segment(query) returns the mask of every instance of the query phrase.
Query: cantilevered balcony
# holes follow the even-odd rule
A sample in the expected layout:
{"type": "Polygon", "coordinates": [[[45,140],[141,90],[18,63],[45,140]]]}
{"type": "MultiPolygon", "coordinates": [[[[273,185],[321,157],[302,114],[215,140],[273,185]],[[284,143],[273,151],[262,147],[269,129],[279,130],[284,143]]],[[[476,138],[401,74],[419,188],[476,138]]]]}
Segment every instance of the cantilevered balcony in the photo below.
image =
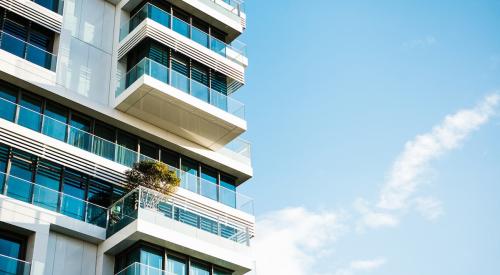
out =
{"type": "MultiPolygon", "coordinates": [[[[0,97],[0,120],[6,120],[17,124],[55,139],[130,168],[136,162],[140,160],[153,160],[153,159],[137,152],[115,143],[81,130],[66,123],[46,115],[44,115],[25,107],[0,97]]],[[[253,214],[253,199],[246,196],[235,191],[224,187],[174,167],[168,168],[175,171],[181,181],[181,188],[185,189],[209,199],[238,210],[248,213],[253,214]]],[[[226,155],[236,161],[240,160],[250,162],[250,144],[245,141],[236,139],[227,146],[221,149],[221,153],[226,155]]]]}
{"type": "Polygon", "coordinates": [[[218,264],[222,267],[234,270],[238,274],[244,274],[252,268],[253,262],[249,245],[254,233],[255,220],[253,216],[243,215],[214,209],[208,204],[203,204],[192,202],[188,202],[178,198],[175,193],[169,197],[149,189],[141,187],[130,192],[110,207],[108,215],[109,219],[107,230],[107,239],[101,246],[103,251],[110,255],[116,255],[123,251],[132,244],[140,240],[148,242],[189,255],[195,255],[198,259],[218,264]]]}
{"type": "Polygon", "coordinates": [[[201,30],[191,25],[183,20],[172,15],[168,12],[161,9],[152,4],[146,3],[141,9],[131,16],[130,20],[121,26],[120,31],[120,42],[141,23],[147,18],[152,20],[177,33],[220,55],[243,65],[247,65],[248,61],[246,55],[246,45],[238,40],[234,40],[230,45],[201,30]]]}
{"type": "Polygon", "coordinates": [[[218,150],[244,132],[246,128],[244,105],[240,102],[176,71],[145,57],[120,78],[120,84],[116,92],[114,107],[119,110],[141,119],[213,150],[218,150]]]}

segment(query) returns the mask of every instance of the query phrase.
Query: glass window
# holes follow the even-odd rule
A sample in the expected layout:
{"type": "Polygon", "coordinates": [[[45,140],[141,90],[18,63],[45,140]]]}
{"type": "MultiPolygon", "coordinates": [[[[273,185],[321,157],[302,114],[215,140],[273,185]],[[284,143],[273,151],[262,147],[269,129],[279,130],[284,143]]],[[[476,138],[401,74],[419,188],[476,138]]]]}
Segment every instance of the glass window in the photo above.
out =
{"type": "Polygon", "coordinates": [[[46,107],[44,112],[43,131],[44,134],[62,141],[66,141],[67,122],[68,110],[64,107],[57,104],[51,102],[47,102],[46,107]]]}
{"type": "Polygon", "coordinates": [[[180,179],[181,181],[181,186],[184,188],[196,193],[199,193],[198,182],[198,169],[199,165],[197,162],[190,160],[184,157],[181,161],[182,164],[181,169],[183,172],[180,179]]]}
{"type": "Polygon", "coordinates": [[[180,54],[175,54],[171,61],[172,70],[171,75],[172,73],[171,85],[176,88],[182,91],[189,93],[190,89],[189,68],[189,60],[180,54]]]}
{"type": "Polygon", "coordinates": [[[236,207],[236,192],[235,179],[232,177],[221,173],[220,176],[220,181],[219,200],[220,202],[232,207],[236,207]]]}
{"type": "Polygon", "coordinates": [[[17,101],[17,93],[15,88],[9,86],[9,85],[2,83],[0,83],[0,118],[2,118],[10,121],[13,122],[15,117],[16,105],[15,105],[17,101]]]}
{"type": "Polygon", "coordinates": [[[51,45],[53,38],[51,32],[42,27],[40,27],[34,24],[31,24],[31,29],[27,46],[26,51],[26,60],[43,67],[47,69],[51,69],[52,62],[51,45]]]}
{"type": "Polygon", "coordinates": [[[214,268],[213,271],[213,275],[232,275],[233,273],[233,272],[219,268],[214,268]]]}
{"type": "Polygon", "coordinates": [[[107,207],[111,206],[112,192],[113,188],[111,184],[102,180],[95,178],[91,178],[89,181],[88,194],[87,201],[89,202],[87,212],[87,222],[103,227],[107,226],[106,225],[106,215],[107,207]]]}
{"type": "Polygon", "coordinates": [[[209,70],[205,67],[194,62],[191,72],[191,94],[196,97],[206,102],[209,102],[209,97],[208,78],[209,70]]]}
{"type": "Polygon", "coordinates": [[[53,211],[57,211],[59,200],[59,195],[62,167],[49,161],[45,160],[40,160],[37,169],[34,188],[34,192],[33,203],[37,205],[53,211]]]}
{"type": "Polygon", "coordinates": [[[63,185],[62,206],[61,212],[66,215],[72,217],[76,219],[84,220],[85,216],[85,205],[84,198],[85,200],[86,181],[86,177],[78,172],[70,169],[66,169],[64,173],[63,185]]]}
{"type": "Polygon", "coordinates": [[[185,260],[175,257],[168,255],[167,258],[167,272],[168,270],[169,274],[176,275],[186,275],[187,273],[185,260]]]}
{"type": "Polygon", "coordinates": [[[192,39],[193,40],[201,45],[202,45],[208,48],[209,46],[208,25],[202,21],[195,18],[193,18],[192,39]]]}
{"type": "MultiPolygon", "coordinates": [[[[140,263],[141,263],[147,266],[155,268],[161,270],[163,266],[163,255],[162,251],[157,250],[150,247],[144,246],[142,248],[141,246],[140,257],[140,263]]],[[[144,274],[157,274],[157,273],[153,271],[159,271],[151,268],[150,272],[144,274]]]]}
{"type": "Polygon", "coordinates": [[[143,141],[141,141],[140,146],[140,152],[142,156],[141,155],[141,160],[145,159],[150,158],[154,160],[158,160],[159,149],[154,145],[150,143],[143,141]]]}
{"type": "Polygon", "coordinates": [[[70,126],[69,143],[74,146],[84,150],[90,151],[90,147],[91,137],[89,133],[90,131],[91,121],[87,118],[72,112],[71,117],[70,126]]]}
{"type": "Polygon", "coordinates": [[[6,177],[5,171],[6,171],[7,164],[8,158],[9,148],[6,146],[0,145],[0,190],[1,194],[4,194],[4,185],[6,177]]]}
{"type": "Polygon", "coordinates": [[[42,101],[41,99],[27,94],[23,94],[21,98],[20,104],[20,108],[18,120],[18,124],[38,132],[40,132],[41,122],[41,105],[42,101]]]}
{"type": "Polygon", "coordinates": [[[32,182],[33,170],[33,162],[36,159],[29,154],[16,150],[13,151],[13,156],[11,160],[10,175],[8,179],[7,196],[23,201],[27,202],[31,202],[32,182]]]}
{"type": "Polygon", "coordinates": [[[190,275],[210,275],[210,272],[208,267],[202,264],[194,262],[192,262],[190,266],[190,275]]]}
{"type": "Polygon", "coordinates": [[[106,158],[110,160],[114,160],[115,154],[115,146],[114,142],[116,137],[115,136],[115,129],[112,127],[100,122],[96,122],[94,128],[94,133],[96,137],[93,139],[93,143],[92,147],[93,149],[93,153],[106,158]]]}
{"type": "Polygon", "coordinates": [[[206,166],[202,166],[201,169],[201,176],[202,180],[200,186],[200,194],[206,197],[210,198],[214,200],[217,200],[218,195],[217,194],[217,188],[218,190],[217,184],[217,180],[218,174],[216,170],[212,168],[206,166]]]}
{"type": "Polygon", "coordinates": [[[13,236],[9,233],[5,233],[1,232],[0,235],[0,269],[2,274],[28,274],[29,270],[28,266],[22,262],[15,260],[18,259],[24,260],[25,243],[27,241],[22,237],[13,236]]]}
{"type": "Polygon", "coordinates": [[[161,161],[166,164],[172,167],[179,168],[179,162],[180,158],[179,154],[176,153],[166,149],[162,149],[161,154],[161,161]]]}
{"type": "Polygon", "coordinates": [[[3,41],[0,45],[1,49],[9,52],[19,57],[24,58],[25,56],[26,41],[28,30],[27,24],[28,24],[27,20],[11,12],[7,12],[7,18],[4,19],[3,26],[3,31],[1,39],[3,41]]]}
{"type": "Polygon", "coordinates": [[[118,131],[117,142],[120,146],[117,146],[116,161],[120,163],[130,167],[137,162],[137,158],[138,156],[137,151],[137,147],[138,143],[137,138],[134,137],[121,131],[118,131]]]}
{"type": "Polygon", "coordinates": [[[58,2],[54,0],[34,0],[34,2],[46,8],[55,12],[57,12],[58,8],[58,2]]]}
{"type": "Polygon", "coordinates": [[[174,10],[173,24],[173,28],[172,29],[176,32],[184,36],[189,38],[190,36],[190,31],[189,16],[186,14],[177,10],[174,10]]]}

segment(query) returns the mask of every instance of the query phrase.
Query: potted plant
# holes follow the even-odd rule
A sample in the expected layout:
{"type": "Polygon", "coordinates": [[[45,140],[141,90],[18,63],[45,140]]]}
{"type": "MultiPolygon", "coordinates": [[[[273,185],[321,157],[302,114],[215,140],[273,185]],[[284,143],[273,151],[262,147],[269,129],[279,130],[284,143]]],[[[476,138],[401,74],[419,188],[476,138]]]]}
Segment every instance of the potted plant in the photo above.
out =
{"type": "Polygon", "coordinates": [[[169,169],[168,165],[158,161],[144,160],[133,165],[132,169],[125,172],[127,179],[126,188],[130,191],[134,190],[139,187],[144,187],[148,189],[141,189],[141,199],[140,203],[147,208],[157,208],[158,204],[171,194],[175,193],[180,184],[180,180],[174,171],[169,169]]]}

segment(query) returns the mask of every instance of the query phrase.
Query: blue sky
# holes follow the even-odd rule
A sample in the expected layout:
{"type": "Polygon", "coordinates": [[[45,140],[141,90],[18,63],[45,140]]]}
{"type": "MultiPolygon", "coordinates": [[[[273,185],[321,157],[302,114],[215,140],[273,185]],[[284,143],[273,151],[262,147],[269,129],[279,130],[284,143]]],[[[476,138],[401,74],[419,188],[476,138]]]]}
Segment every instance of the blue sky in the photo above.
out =
{"type": "MultiPolygon", "coordinates": [[[[499,108],[491,103],[491,112],[484,112],[485,97],[500,90],[500,1],[284,1],[247,0],[248,29],[241,39],[248,44],[250,64],[247,73],[247,85],[234,96],[245,103],[249,130],[243,137],[251,141],[255,176],[239,190],[255,198],[259,237],[257,251],[265,256],[269,245],[282,251],[275,264],[292,268],[279,274],[293,275],[312,274],[393,274],[418,275],[467,274],[500,275],[500,199],[500,118],[492,112],[499,108]],[[417,184],[404,206],[392,209],[380,207],[380,198],[394,179],[395,164],[406,154],[408,141],[418,145],[418,135],[431,134],[435,126],[445,127],[444,118],[452,115],[456,119],[474,128],[453,134],[462,135],[458,143],[430,156],[409,184],[417,184]],[[484,121],[461,119],[460,109],[484,116],[484,121]],[[292,235],[296,238],[288,243],[278,237],[292,235]]],[[[276,274],[277,270],[265,263],[257,265],[259,274],[276,274]]]]}

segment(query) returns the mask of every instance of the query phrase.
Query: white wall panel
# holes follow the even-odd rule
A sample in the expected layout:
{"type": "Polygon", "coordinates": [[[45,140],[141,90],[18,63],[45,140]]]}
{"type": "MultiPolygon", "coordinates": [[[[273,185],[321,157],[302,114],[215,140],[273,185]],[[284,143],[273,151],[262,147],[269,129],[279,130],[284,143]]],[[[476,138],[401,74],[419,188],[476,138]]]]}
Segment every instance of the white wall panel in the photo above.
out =
{"type": "Polygon", "coordinates": [[[45,271],[45,275],[94,275],[95,271],[97,254],[97,246],[93,244],[51,231],[49,237],[49,243],[47,247],[47,263],[45,271]]]}

